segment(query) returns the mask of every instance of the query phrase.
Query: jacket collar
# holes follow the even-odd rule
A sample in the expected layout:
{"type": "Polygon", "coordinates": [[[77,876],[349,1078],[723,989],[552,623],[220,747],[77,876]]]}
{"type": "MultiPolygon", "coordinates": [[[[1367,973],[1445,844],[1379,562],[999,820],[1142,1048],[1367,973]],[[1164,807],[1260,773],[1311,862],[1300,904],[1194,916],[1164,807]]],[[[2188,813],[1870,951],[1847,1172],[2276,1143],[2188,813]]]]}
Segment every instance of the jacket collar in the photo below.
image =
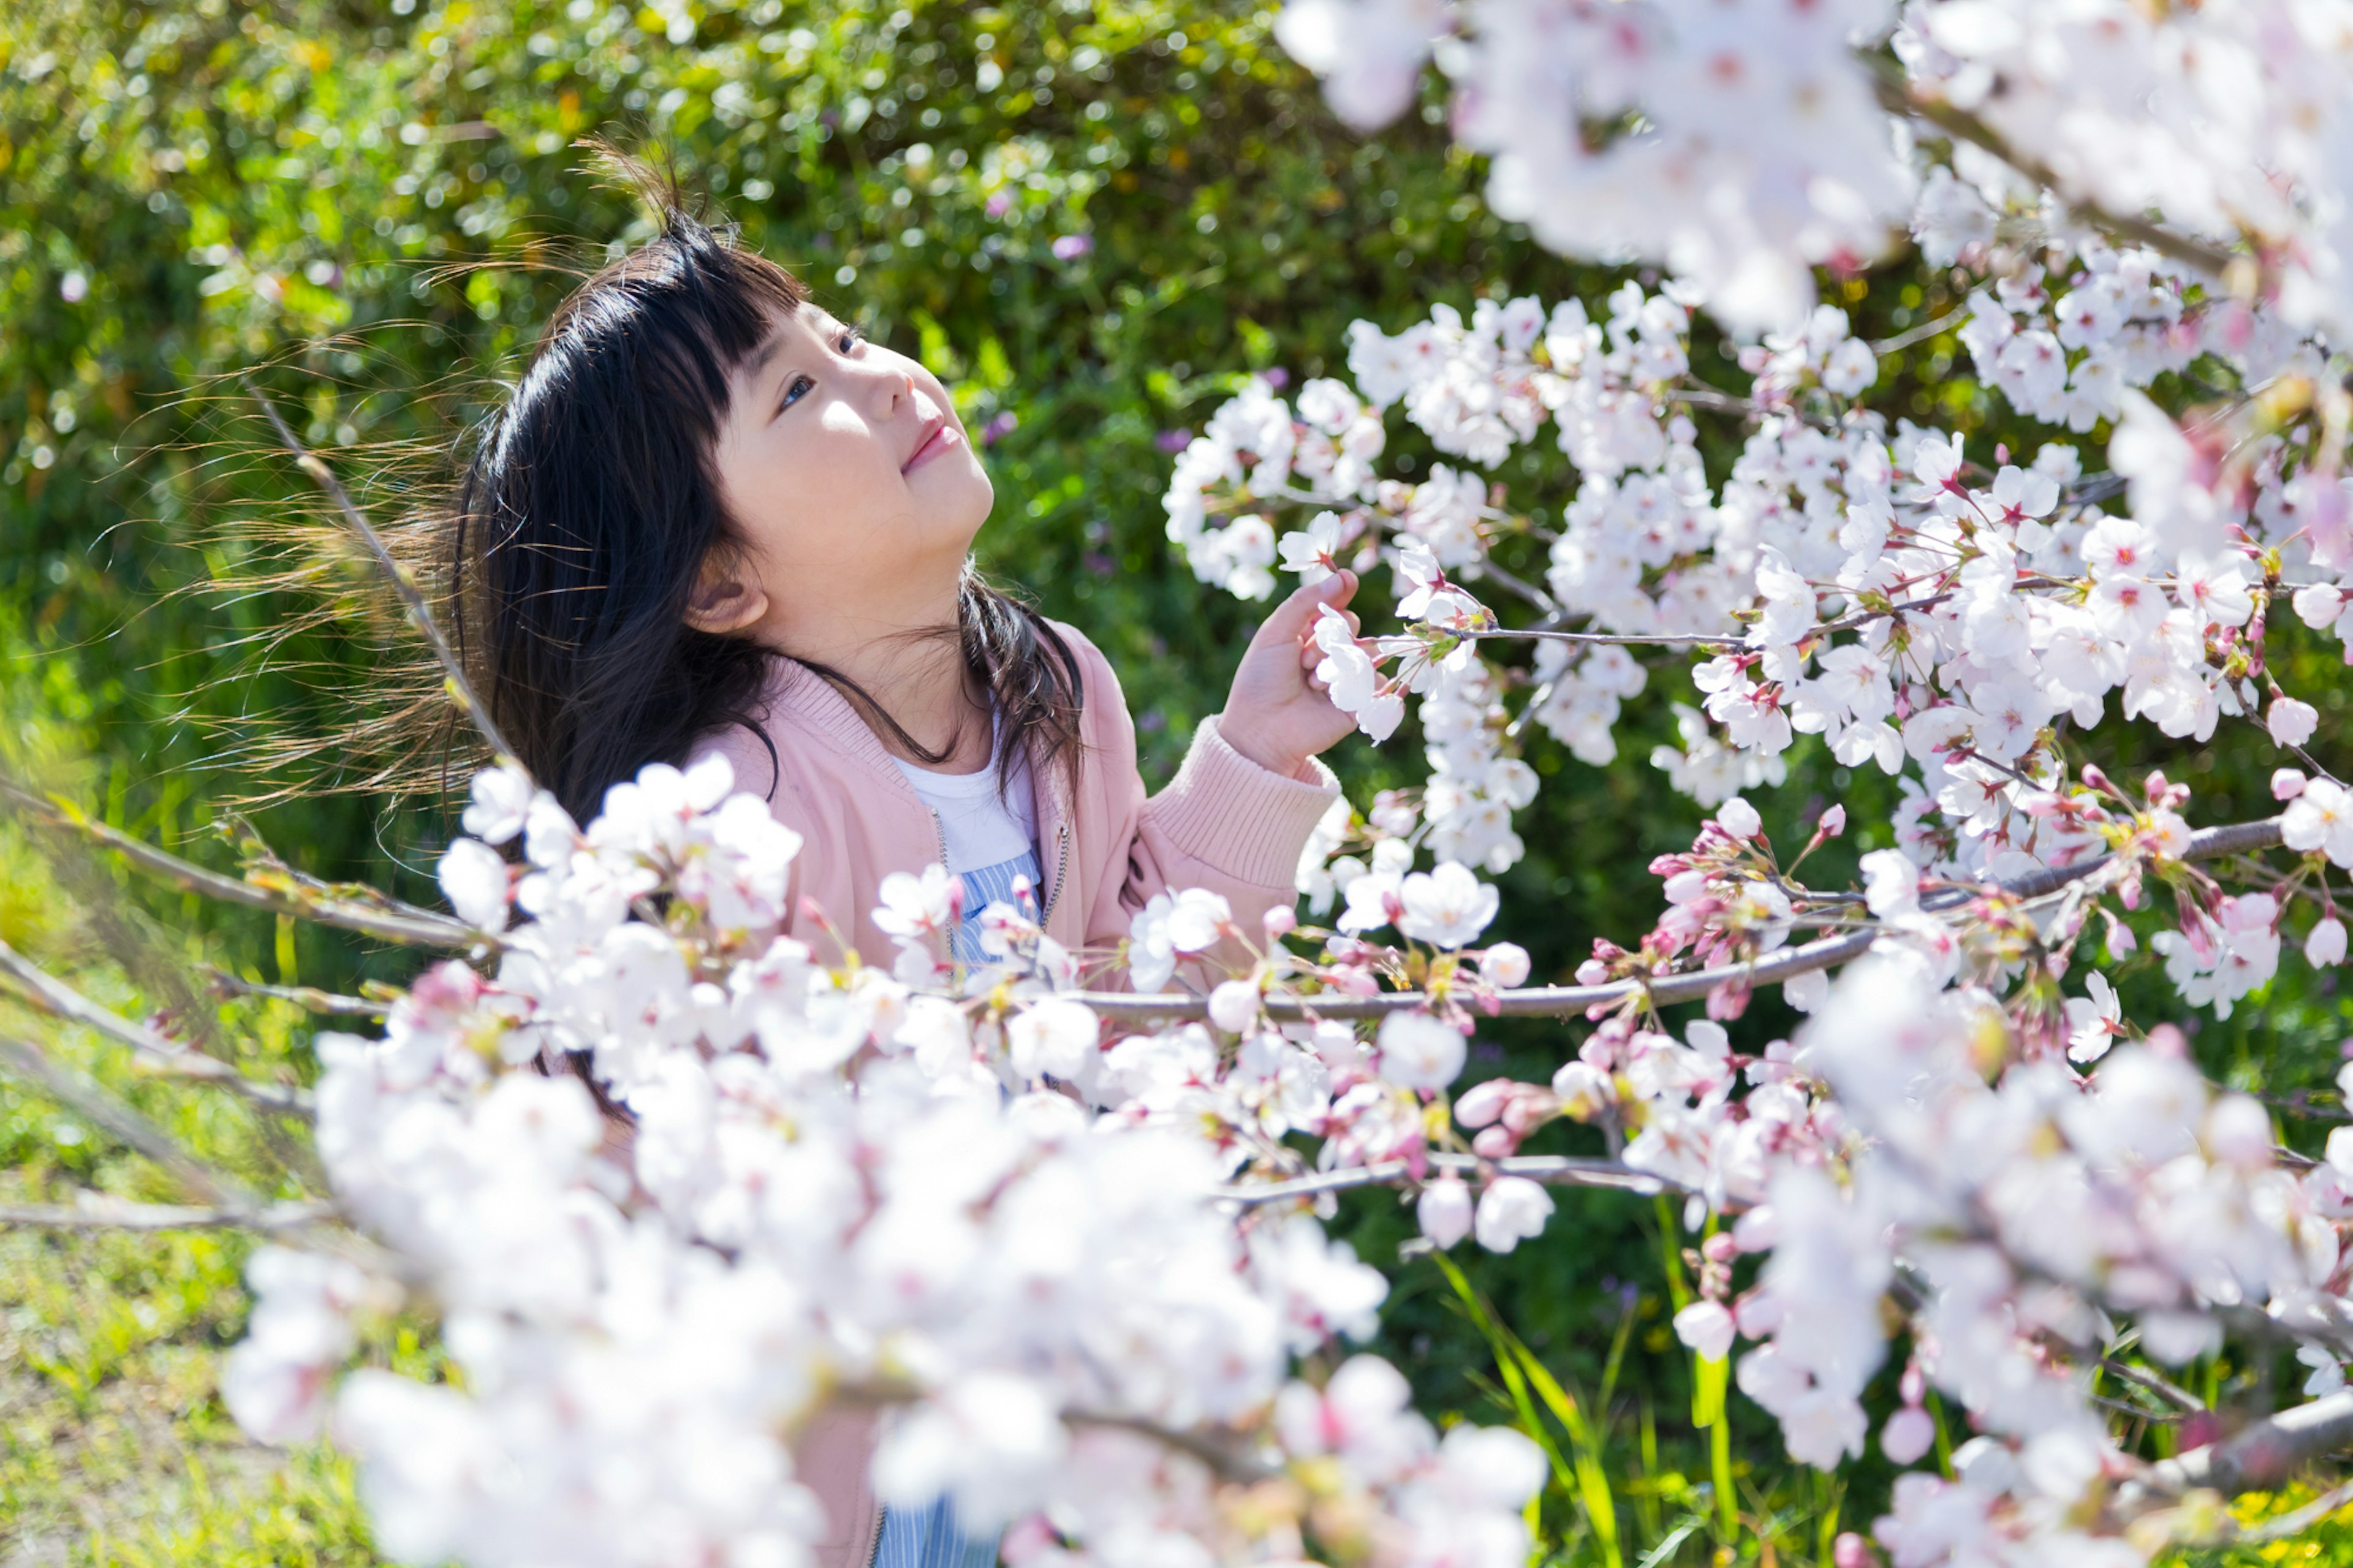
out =
{"type": "MultiPolygon", "coordinates": [[[[922,810],[922,803],[894,759],[847,697],[829,682],[797,660],[778,654],[771,658],[771,671],[765,698],[771,724],[780,720],[818,734],[881,777],[910,805],[922,810]]],[[[1069,867],[1061,838],[1076,810],[1064,770],[1046,767],[1033,750],[1029,762],[1036,810],[1040,871],[1046,881],[1041,908],[1050,910],[1060,902],[1069,867]]]]}

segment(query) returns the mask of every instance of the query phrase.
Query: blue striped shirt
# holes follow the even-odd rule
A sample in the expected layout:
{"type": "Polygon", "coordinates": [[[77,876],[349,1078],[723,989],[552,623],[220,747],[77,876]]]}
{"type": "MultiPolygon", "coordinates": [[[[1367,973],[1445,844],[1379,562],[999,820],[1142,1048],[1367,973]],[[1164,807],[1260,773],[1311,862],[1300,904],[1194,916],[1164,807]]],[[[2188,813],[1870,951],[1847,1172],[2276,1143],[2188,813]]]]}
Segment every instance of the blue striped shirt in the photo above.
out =
{"type": "Polygon", "coordinates": [[[981,948],[981,913],[991,902],[1002,902],[1022,910],[1033,921],[1040,916],[1039,901],[1043,896],[1039,858],[1033,848],[994,865],[958,873],[963,890],[962,916],[952,936],[953,955],[970,965],[994,962],[981,948]],[[1015,896],[1014,884],[1018,878],[1028,879],[1029,897],[1027,903],[1015,896]]]}
{"type": "Polygon", "coordinates": [[[884,1509],[873,1568],[994,1568],[997,1559],[998,1533],[992,1531],[982,1537],[966,1536],[957,1527],[951,1500],[944,1496],[926,1509],[912,1510],[891,1507],[884,1509]]]}

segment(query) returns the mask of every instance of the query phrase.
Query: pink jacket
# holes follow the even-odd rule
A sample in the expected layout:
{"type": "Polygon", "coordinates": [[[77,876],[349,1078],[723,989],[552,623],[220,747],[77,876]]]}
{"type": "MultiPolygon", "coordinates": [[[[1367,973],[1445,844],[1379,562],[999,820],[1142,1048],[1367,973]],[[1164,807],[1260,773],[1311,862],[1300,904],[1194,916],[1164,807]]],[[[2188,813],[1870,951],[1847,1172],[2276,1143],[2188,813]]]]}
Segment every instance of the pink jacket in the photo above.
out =
{"type": "MultiPolygon", "coordinates": [[[[1265,910],[1293,900],[1297,858],[1310,831],[1338,794],[1337,783],[1321,762],[1309,761],[1306,778],[1283,778],[1242,757],[1219,736],[1216,717],[1202,721],[1176,776],[1148,799],[1137,767],[1134,729],[1116,678],[1101,652],[1074,628],[1053,623],[1078,658],[1083,682],[1082,756],[1075,792],[1055,773],[1034,768],[1045,931],[1071,952],[1110,949],[1128,934],[1130,917],[1158,892],[1198,886],[1227,897],[1242,929],[1253,931],[1265,910]]],[[[828,962],[839,959],[833,942],[798,914],[803,900],[814,900],[866,962],[888,967],[897,949],[871,921],[882,878],[894,870],[915,873],[943,858],[940,827],[866,722],[835,687],[794,661],[778,658],[763,696],[766,743],[744,726],[733,726],[697,747],[696,758],[716,751],[733,765],[736,788],[766,796],[777,819],[803,837],[794,866],[789,931],[828,962]]]]}
{"type": "MultiPolygon", "coordinates": [[[[1158,795],[1147,797],[1137,766],[1134,728],[1116,679],[1102,653],[1072,627],[1053,623],[1078,657],[1083,683],[1082,757],[1075,789],[1034,767],[1045,930],[1073,952],[1109,950],[1128,934],[1130,917],[1160,891],[1199,886],[1226,896],[1241,928],[1254,932],[1266,910],[1293,901],[1297,858],[1312,828],[1339,793],[1329,769],[1311,760],[1304,777],[1282,777],[1240,756],[1219,736],[1216,718],[1202,721],[1179,772],[1158,795]]],[[[940,827],[868,725],[836,688],[791,660],[776,659],[766,689],[761,736],[736,725],[696,749],[729,758],[738,789],[766,795],[777,818],[804,838],[793,869],[791,932],[831,961],[834,943],[797,912],[812,899],[867,962],[889,964],[896,948],[871,921],[881,878],[892,871],[916,872],[943,858],[940,827]]],[[[878,1419],[871,1408],[834,1406],[820,1412],[796,1445],[797,1471],[823,1504],[827,1527],[815,1568],[867,1568],[881,1521],[869,1476],[878,1419]]]]}

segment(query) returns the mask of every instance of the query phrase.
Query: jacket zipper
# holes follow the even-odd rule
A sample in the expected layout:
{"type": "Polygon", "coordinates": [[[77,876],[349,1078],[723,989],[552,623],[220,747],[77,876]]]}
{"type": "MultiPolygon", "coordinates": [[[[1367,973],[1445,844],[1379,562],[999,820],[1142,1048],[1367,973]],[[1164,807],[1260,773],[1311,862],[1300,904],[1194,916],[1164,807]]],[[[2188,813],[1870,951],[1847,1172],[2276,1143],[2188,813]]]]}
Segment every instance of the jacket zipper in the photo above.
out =
{"type": "Polygon", "coordinates": [[[1039,923],[1041,931],[1048,923],[1060,897],[1066,878],[1069,849],[1069,825],[1066,819],[1058,825],[1058,860],[1054,882],[1048,898],[1039,923]]]}
{"type": "Polygon", "coordinates": [[[865,1562],[865,1568],[877,1568],[884,1517],[887,1512],[887,1505],[877,1502],[873,1526],[865,1562]]]}
{"type": "Polygon", "coordinates": [[[936,808],[926,806],[927,811],[934,824],[936,842],[939,849],[939,863],[944,872],[949,870],[949,859],[944,833],[944,821],[936,808]]]}

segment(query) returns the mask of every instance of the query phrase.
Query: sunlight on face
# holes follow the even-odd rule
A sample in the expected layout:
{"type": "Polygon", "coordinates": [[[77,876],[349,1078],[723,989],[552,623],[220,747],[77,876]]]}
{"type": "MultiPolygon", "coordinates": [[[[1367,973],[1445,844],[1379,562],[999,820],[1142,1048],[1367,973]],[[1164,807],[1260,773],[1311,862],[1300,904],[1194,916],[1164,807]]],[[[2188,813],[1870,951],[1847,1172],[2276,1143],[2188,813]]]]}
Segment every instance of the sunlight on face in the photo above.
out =
{"type": "Polygon", "coordinates": [[[773,646],[790,646],[798,632],[821,623],[908,621],[934,614],[943,596],[952,598],[961,565],[993,502],[993,489],[941,383],[919,363],[865,338],[813,302],[779,320],[773,336],[734,373],[729,414],[714,455],[723,500],[751,550],[749,567],[768,601],[766,612],[749,632],[773,646]]]}

